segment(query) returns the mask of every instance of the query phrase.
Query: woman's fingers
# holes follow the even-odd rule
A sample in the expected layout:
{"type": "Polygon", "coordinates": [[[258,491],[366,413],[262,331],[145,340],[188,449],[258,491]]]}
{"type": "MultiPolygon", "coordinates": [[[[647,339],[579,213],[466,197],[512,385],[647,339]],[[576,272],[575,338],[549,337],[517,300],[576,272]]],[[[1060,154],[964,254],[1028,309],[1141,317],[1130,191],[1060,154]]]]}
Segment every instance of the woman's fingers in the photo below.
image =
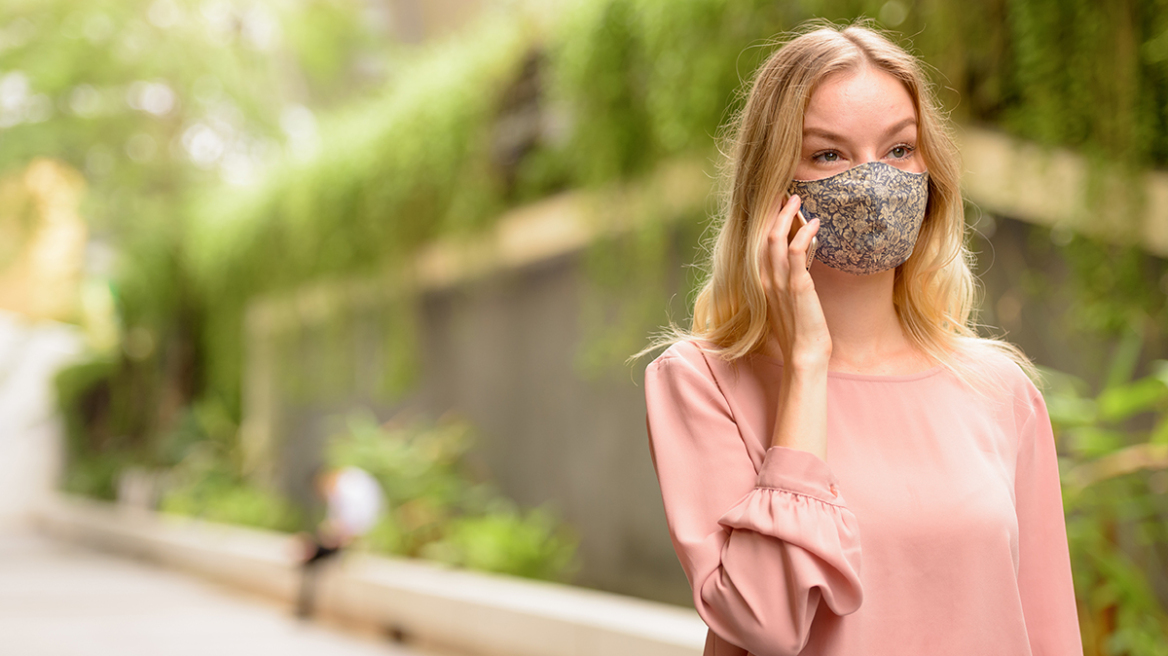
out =
{"type": "Polygon", "coordinates": [[[768,227],[767,241],[768,267],[772,272],[776,286],[780,289],[786,289],[788,284],[789,260],[787,237],[790,233],[791,225],[799,208],[800,200],[797,195],[792,195],[773,216],[768,227]]]}
{"type": "Polygon", "coordinates": [[[798,271],[804,271],[810,267],[809,251],[811,243],[819,229],[820,223],[818,219],[813,219],[801,228],[787,247],[787,254],[791,275],[798,271]]]}

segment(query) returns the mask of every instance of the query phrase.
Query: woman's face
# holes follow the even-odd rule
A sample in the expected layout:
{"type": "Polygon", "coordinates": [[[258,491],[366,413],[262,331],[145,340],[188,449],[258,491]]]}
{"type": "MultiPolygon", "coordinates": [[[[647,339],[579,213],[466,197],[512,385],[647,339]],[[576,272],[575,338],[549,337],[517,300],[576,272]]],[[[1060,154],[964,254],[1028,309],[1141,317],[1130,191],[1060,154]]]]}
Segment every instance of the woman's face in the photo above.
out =
{"type": "Polygon", "coordinates": [[[802,149],[794,178],[798,180],[816,180],[832,176],[864,163],[881,161],[908,172],[918,173],[926,171],[923,160],[917,150],[917,116],[911,96],[901,82],[889,74],[869,65],[858,70],[839,73],[827,77],[812,94],[804,116],[802,149]]]}

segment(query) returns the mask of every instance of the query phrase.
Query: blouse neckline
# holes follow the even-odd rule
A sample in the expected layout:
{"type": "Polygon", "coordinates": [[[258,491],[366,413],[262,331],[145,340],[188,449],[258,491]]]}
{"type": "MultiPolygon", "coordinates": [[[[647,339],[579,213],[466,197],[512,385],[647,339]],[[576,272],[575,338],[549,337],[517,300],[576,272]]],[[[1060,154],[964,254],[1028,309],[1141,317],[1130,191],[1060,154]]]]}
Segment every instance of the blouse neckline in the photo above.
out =
{"type": "MultiPolygon", "coordinates": [[[[876,382],[908,382],[920,380],[932,377],[942,372],[945,368],[943,364],[938,364],[925,370],[907,374],[866,374],[849,372],[831,371],[827,372],[828,377],[837,379],[876,382]]],[[[775,366],[783,367],[782,361],[772,356],[762,353],[754,353],[753,356],[775,366]]]]}

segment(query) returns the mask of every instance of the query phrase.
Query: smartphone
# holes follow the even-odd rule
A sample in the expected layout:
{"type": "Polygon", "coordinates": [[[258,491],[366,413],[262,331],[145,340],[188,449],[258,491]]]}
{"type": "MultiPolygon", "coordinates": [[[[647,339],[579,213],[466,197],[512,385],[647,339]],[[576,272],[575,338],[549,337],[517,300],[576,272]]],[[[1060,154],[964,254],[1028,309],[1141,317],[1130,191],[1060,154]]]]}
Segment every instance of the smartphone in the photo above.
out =
{"type": "MultiPolygon", "coordinates": [[[[792,221],[791,228],[788,237],[789,244],[799,230],[808,223],[800,208],[797,212],[796,219],[792,221]]],[[[806,265],[805,266],[809,269],[814,258],[818,244],[817,237],[813,237],[810,245],[808,249],[806,265]]]]}

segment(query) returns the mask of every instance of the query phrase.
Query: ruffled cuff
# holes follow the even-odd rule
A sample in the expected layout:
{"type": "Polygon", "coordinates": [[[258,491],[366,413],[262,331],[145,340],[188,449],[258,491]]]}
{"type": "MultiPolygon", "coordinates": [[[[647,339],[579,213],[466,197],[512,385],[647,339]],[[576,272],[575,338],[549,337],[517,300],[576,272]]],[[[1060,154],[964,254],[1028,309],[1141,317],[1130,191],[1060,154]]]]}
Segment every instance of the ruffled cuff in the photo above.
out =
{"type": "Polygon", "coordinates": [[[839,493],[838,481],[825,462],[818,457],[806,451],[781,447],[772,447],[767,452],[758,475],[757,486],[761,488],[771,488],[808,496],[832,504],[845,505],[839,493]]]}
{"type": "Polygon", "coordinates": [[[780,447],[774,447],[768,450],[758,476],[757,486],[719,519],[719,524],[732,529],[746,529],[777,538],[821,554],[825,552],[843,554],[859,550],[859,538],[856,520],[839,493],[837,480],[824,461],[808,452],[780,447]]]}
{"type": "Polygon", "coordinates": [[[788,573],[788,580],[796,581],[798,590],[813,587],[819,588],[828,607],[839,616],[859,609],[863,597],[860,579],[861,551],[858,523],[839,495],[837,483],[824,461],[809,453],[780,447],[768,449],[758,476],[757,486],[719,519],[719,524],[734,531],[723,555],[723,566],[731,558],[741,566],[745,557],[748,570],[758,571],[758,567],[750,564],[750,558],[762,552],[750,547],[765,544],[774,545],[782,549],[795,548],[813,555],[812,559],[783,560],[790,563],[802,563],[788,573]],[[774,539],[757,542],[760,536],[774,539]]]}

